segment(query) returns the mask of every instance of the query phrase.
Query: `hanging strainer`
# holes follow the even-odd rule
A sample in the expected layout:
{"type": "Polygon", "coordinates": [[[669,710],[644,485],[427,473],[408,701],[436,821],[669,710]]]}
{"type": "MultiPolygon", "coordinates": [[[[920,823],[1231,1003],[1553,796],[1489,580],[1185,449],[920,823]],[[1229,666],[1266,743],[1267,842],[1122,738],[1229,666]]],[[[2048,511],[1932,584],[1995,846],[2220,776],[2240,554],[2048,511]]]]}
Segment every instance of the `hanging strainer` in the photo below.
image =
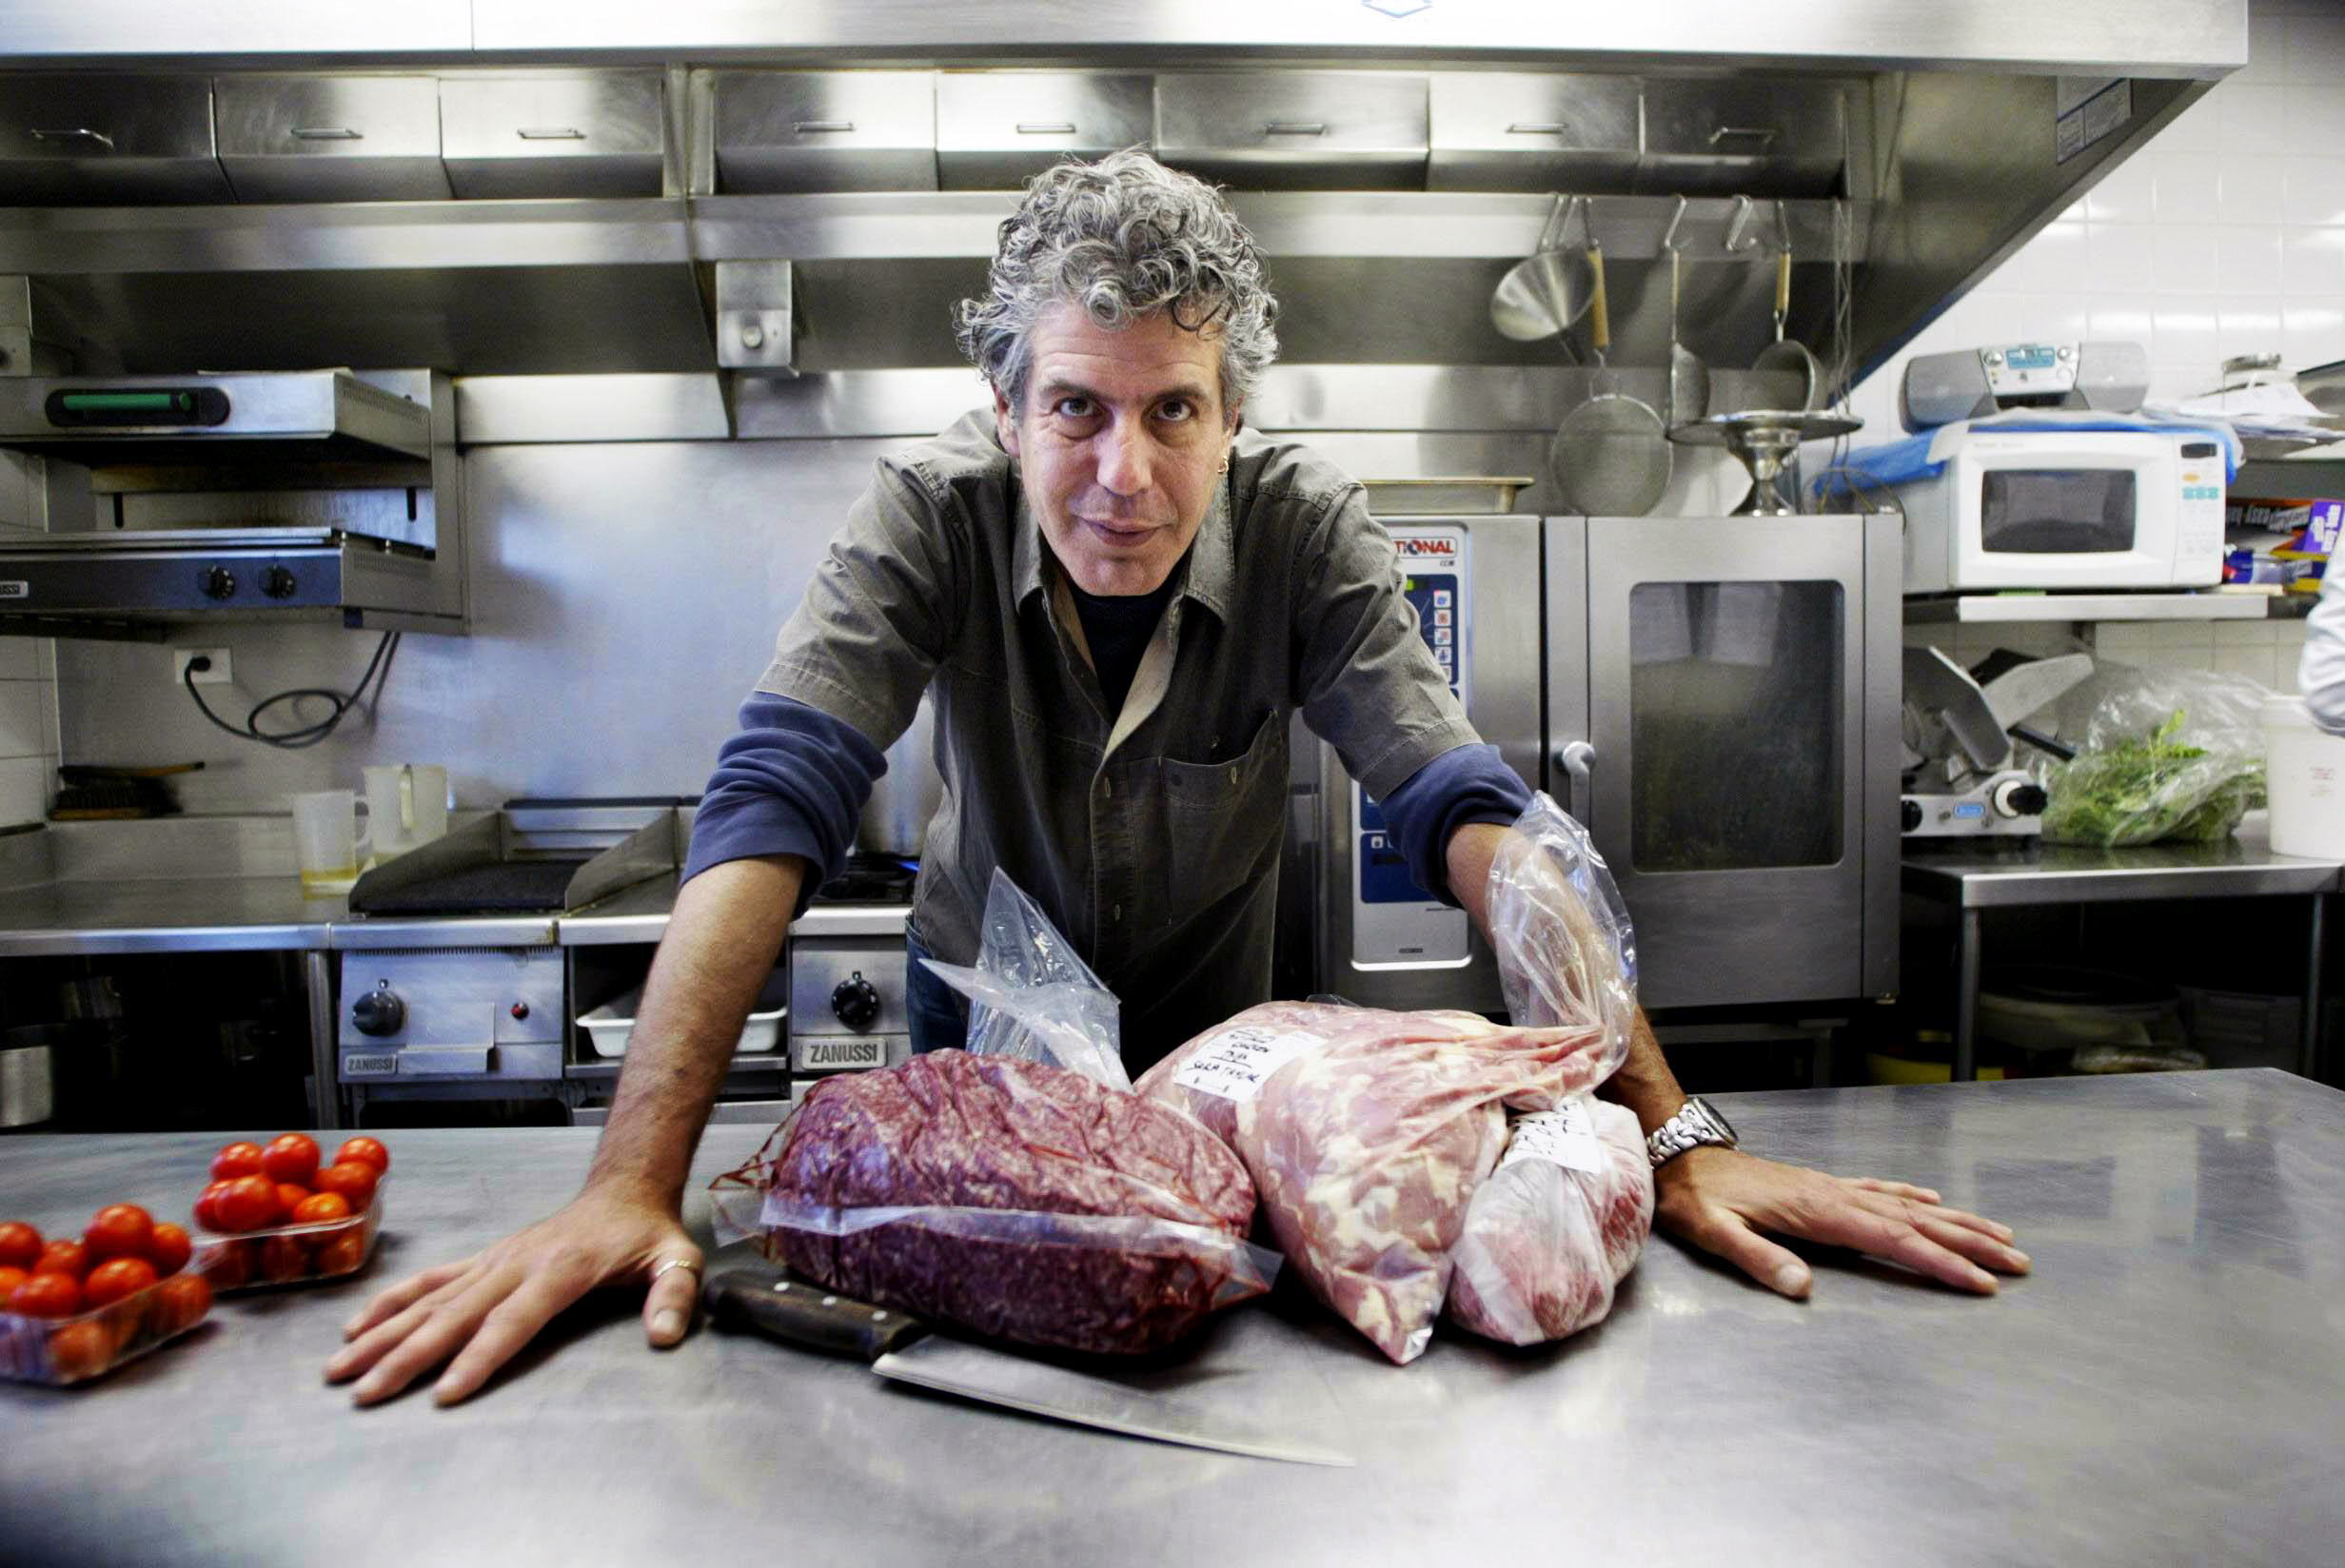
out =
{"type": "Polygon", "coordinates": [[[1591,516],[1644,516],[1661,500],[1670,478],[1672,458],[1663,420],[1649,404],[1616,390],[1606,360],[1610,343],[1603,257],[1590,222],[1586,248],[1591,280],[1590,313],[1595,362],[1588,399],[1565,417],[1550,445],[1551,473],[1569,511],[1591,516]]]}

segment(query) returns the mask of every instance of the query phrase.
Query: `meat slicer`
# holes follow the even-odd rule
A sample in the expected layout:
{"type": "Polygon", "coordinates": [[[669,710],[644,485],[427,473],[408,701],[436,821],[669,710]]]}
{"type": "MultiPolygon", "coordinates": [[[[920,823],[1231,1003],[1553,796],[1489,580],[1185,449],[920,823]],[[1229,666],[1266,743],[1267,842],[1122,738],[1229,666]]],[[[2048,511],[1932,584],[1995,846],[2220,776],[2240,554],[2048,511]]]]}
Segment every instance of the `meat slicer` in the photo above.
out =
{"type": "Polygon", "coordinates": [[[2027,719],[2092,674],[2092,658],[2080,653],[2035,660],[2000,654],[1980,666],[1982,679],[1932,646],[1904,649],[1901,823],[1904,837],[2023,836],[2039,834],[2048,798],[2044,787],[2014,763],[2015,736],[2066,759],[2074,751],[2026,724],[2027,719]]]}

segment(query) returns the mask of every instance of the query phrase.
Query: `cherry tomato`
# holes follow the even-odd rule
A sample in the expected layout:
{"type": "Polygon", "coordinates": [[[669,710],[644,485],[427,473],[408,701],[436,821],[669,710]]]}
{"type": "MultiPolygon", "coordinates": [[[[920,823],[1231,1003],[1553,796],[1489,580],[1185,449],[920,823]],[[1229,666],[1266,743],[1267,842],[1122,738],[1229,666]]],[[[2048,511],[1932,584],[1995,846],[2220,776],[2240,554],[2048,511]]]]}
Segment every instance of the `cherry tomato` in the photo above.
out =
{"type": "Polygon", "coordinates": [[[78,1284],[89,1270],[92,1261],[87,1244],[78,1240],[58,1240],[48,1243],[30,1271],[35,1274],[53,1273],[67,1275],[78,1284]]]}
{"type": "Polygon", "coordinates": [[[245,1232],[259,1229],[278,1223],[283,1218],[283,1204],[277,1186],[261,1174],[236,1179],[213,1200],[213,1211],[223,1229],[233,1232],[245,1232]]]}
{"type": "Polygon", "coordinates": [[[148,1319],[148,1329],[159,1338],[177,1333],[201,1322],[210,1308],[213,1292],[201,1274],[180,1274],[163,1281],[150,1301],[148,1319]]]}
{"type": "Polygon", "coordinates": [[[166,1221],[153,1225],[145,1255],[154,1266],[158,1275],[167,1277],[179,1273],[188,1262],[192,1248],[191,1239],[185,1228],[166,1221]]]}
{"type": "Polygon", "coordinates": [[[258,1278],[273,1283],[282,1283],[306,1277],[311,1271],[309,1250],[302,1237],[277,1235],[263,1239],[260,1244],[258,1278]]]}
{"type": "Polygon", "coordinates": [[[317,1173],[315,1184],[317,1191],[338,1193],[347,1201],[353,1212],[363,1212],[371,1202],[381,1176],[373,1166],[354,1161],[339,1163],[317,1173]]]}
{"type": "Polygon", "coordinates": [[[79,1283],[68,1274],[35,1272],[10,1291],[7,1310],[22,1316],[51,1318],[69,1317],[80,1311],[82,1294],[79,1283]]]}
{"type": "Polygon", "coordinates": [[[241,1288],[251,1283],[257,1260],[257,1244],[243,1240],[214,1244],[207,1249],[202,1276],[213,1290],[222,1291],[241,1288]]]}
{"type": "Polygon", "coordinates": [[[154,1265],[142,1257],[118,1257],[98,1264],[91,1272],[84,1286],[85,1308],[93,1308],[125,1299],[157,1283],[158,1275],[154,1265]]]}
{"type": "Polygon", "coordinates": [[[323,1191],[308,1196],[293,1209],[290,1217],[294,1223],[303,1224],[345,1219],[352,1213],[348,1201],[339,1192],[323,1191]]]}
{"type": "Polygon", "coordinates": [[[27,1269],[13,1265],[0,1265],[0,1310],[6,1310],[7,1301],[16,1286],[31,1277],[27,1269]]]}
{"type": "Polygon", "coordinates": [[[372,1165],[381,1173],[388,1173],[390,1159],[386,1147],[375,1138],[360,1136],[345,1141],[335,1154],[335,1164],[353,1161],[372,1165]]]}
{"type": "Polygon", "coordinates": [[[101,1208],[84,1233],[84,1239],[93,1260],[144,1256],[151,1233],[153,1222],[147,1211],[135,1205],[114,1204],[101,1208]]]}
{"type": "Polygon", "coordinates": [[[304,1133],[286,1133],[271,1141],[263,1151],[262,1162],[263,1172],[281,1184],[307,1186],[319,1168],[320,1151],[316,1141],[304,1133]]]}
{"type": "Polygon", "coordinates": [[[112,1334],[101,1323],[85,1323],[63,1325],[49,1335],[48,1346],[51,1375],[62,1382],[78,1382],[106,1370],[117,1352],[112,1334]]]}
{"type": "Polygon", "coordinates": [[[211,1162],[211,1174],[215,1179],[232,1180],[243,1176],[264,1174],[263,1149],[257,1143],[243,1141],[225,1146],[211,1162]]]}
{"type": "Polygon", "coordinates": [[[324,1278],[355,1272],[366,1261],[365,1235],[363,1227],[354,1226],[319,1245],[314,1259],[316,1272],[324,1278]]]}
{"type": "Polygon", "coordinates": [[[276,1184],[281,1208],[287,1216],[313,1194],[309,1187],[296,1184],[280,1182],[276,1184]]]}
{"type": "Polygon", "coordinates": [[[194,1206],[194,1216],[200,1225],[208,1230],[216,1231],[225,1229],[218,1218],[216,1205],[217,1199],[231,1184],[231,1180],[213,1180],[203,1190],[194,1206]]]}
{"type": "Polygon", "coordinates": [[[41,1252],[44,1243],[38,1231],[28,1223],[11,1221],[0,1225],[0,1265],[30,1269],[41,1252]]]}

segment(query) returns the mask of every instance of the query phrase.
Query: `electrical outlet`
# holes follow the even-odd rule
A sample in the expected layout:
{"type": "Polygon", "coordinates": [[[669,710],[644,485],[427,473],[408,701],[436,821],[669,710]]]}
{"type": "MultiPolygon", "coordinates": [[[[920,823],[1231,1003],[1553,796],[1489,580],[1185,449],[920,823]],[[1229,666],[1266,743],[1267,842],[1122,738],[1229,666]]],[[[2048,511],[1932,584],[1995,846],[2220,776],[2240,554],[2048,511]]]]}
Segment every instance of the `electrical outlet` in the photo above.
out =
{"type": "Polygon", "coordinates": [[[182,647],[172,649],[172,676],[174,684],[184,685],[187,681],[188,665],[193,659],[204,658],[209,661],[208,668],[197,671],[194,676],[194,684],[227,684],[232,678],[229,651],[224,647],[182,647]]]}

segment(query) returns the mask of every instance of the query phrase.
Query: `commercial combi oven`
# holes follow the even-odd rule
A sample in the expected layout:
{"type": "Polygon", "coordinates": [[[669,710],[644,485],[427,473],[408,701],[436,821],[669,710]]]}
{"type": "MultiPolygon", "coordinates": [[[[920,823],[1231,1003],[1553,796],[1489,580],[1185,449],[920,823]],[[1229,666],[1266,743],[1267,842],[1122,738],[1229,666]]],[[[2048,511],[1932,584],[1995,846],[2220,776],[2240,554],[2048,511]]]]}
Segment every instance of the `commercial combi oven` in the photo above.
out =
{"type": "MultiPolygon", "coordinates": [[[[1648,1009],[1728,1008],[1852,1001],[1893,993],[1897,978],[1897,735],[1902,548],[1894,518],[1602,518],[1498,516],[1385,519],[1421,629],[1481,734],[1527,782],[1546,790],[1588,827],[1621,888],[1635,926],[1641,998],[1648,1009]]],[[[1282,897],[1283,987],[1304,984],[1291,954],[1307,946],[1310,988],[1374,1006],[1502,1009],[1495,961],[1466,917],[1413,886],[1375,811],[1328,746],[1300,746],[1282,897]]]]}

